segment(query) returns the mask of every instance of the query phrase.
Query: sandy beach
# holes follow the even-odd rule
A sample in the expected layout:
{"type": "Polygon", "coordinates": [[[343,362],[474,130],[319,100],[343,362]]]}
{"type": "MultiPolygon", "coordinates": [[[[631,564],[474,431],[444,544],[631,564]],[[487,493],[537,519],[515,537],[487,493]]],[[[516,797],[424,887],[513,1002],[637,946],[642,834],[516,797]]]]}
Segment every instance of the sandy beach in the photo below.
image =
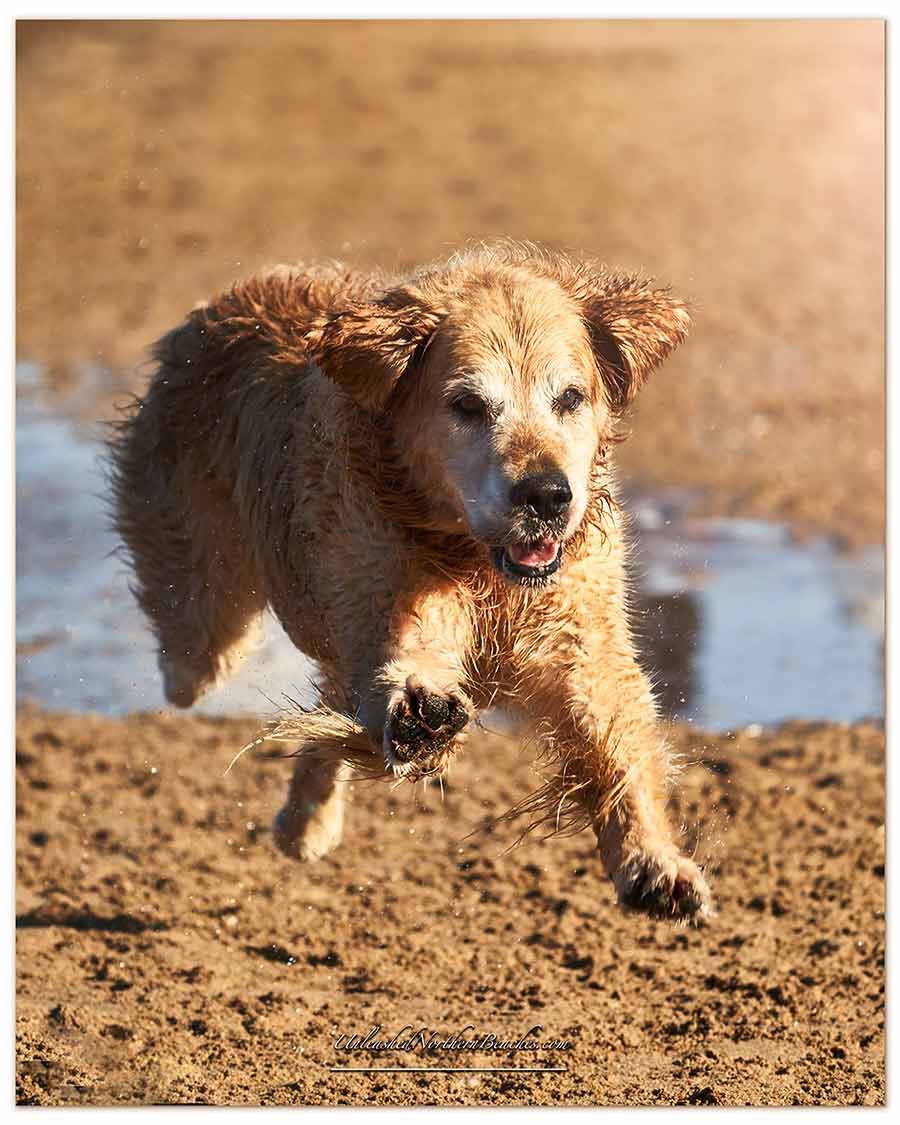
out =
{"type": "Polygon", "coordinates": [[[301,867],[274,851],[268,826],[290,766],[286,761],[244,759],[224,776],[232,756],[257,729],[252,721],[135,717],[123,721],[26,710],[19,715],[17,770],[19,1102],[33,1104],[813,1105],[877,1104],[884,1100],[883,962],[884,932],[883,732],[872,725],[788,724],[775,735],[708,738],[682,727],[673,736],[687,763],[678,810],[697,854],[708,863],[719,915],[703,930],[683,930],[619,912],[589,835],[516,842],[516,823],[490,824],[537,783],[527,758],[511,740],[487,737],[454,766],[443,801],[438,790],[354,782],[345,844],[315,867],[301,867]],[[340,1034],[398,1033],[406,1024],[449,1035],[467,1026],[510,1040],[540,1025],[542,1039],[567,1039],[570,1050],[508,1052],[343,1051],[334,1047],[340,1034]],[[331,1072],[333,1066],[464,1066],[566,1067],[549,1074],[368,1074],[331,1072]]]}

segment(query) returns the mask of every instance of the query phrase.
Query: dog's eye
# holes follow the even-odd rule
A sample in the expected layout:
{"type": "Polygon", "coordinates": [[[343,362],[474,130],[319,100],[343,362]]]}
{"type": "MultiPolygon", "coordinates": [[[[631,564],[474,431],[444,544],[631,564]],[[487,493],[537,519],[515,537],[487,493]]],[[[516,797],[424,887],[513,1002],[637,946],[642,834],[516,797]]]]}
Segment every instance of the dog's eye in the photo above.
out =
{"type": "Polygon", "coordinates": [[[455,413],[462,419],[470,422],[487,420],[489,413],[489,408],[487,403],[476,394],[468,393],[454,399],[451,405],[455,413]]]}
{"type": "Polygon", "coordinates": [[[570,387],[563,392],[557,399],[555,403],[556,410],[561,414],[571,413],[577,410],[583,404],[585,395],[575,387],[570,387]]]}

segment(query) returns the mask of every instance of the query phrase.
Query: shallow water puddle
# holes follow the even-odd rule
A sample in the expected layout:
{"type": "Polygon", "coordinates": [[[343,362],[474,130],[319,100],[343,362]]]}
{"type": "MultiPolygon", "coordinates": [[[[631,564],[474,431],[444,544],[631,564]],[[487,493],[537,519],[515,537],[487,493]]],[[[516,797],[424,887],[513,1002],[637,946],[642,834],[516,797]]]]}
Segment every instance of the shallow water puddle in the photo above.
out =
{"type": "Polygon", "coordinates": [[[826,539],[794,543],[785,527],[757,520],[685,518],[676,505],[645,497],[631,500],[636,526],[635,573],[641,592],[637,625],[644,640],[648,666],[657,669],[657,682],[670,712],[704,727],[721,730],[752,723],[768,726],[789,718],[849,721],[884,715],[884,553],[878,548],[843,556],[826,539]]]}
{"type": "MultiPolygon", "coordinates": [[[[750,723],[769,725],[790,718],[850,720],[883,716],[884,566],[880,549],[843,557],[824,541],[794,544],[783,527],[758,521],[688,519],[681,497],[638,496],[630,501],[636,527],[637,626],[646,663],[653,671],[667,712],[718,731],[750,723]]],[[[43,398],[37,368],[23,363],[17,369],[16,440],[17,474],[17,696],[56,709],[90,710],[116,715],[138,709],[164,709],[152,638],[129,593],[127,568],[112,552],[116,545],[104,500],[105,484],[100,459],[101,426],[79,423],[57,401],[43,398]]],[[[270,714],[287,696],[311,702],[313,667],[295,650],[273,618],[265,620],[262,643],[231,680],[196,708],[207,714],[270,714]]]]}

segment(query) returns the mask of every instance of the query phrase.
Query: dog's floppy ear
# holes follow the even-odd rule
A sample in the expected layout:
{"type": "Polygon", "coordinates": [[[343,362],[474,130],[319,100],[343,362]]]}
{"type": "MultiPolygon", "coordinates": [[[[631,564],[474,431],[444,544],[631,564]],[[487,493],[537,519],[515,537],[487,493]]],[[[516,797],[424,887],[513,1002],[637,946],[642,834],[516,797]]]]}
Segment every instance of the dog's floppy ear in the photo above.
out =
{"type": "Polygon", "coordinates": [[[422,293],[412,287],[405,286],[394,290],[373,301],[356,303],[327,314],[314,321],[306,337],[308,350],[326,375],[339,385],[363,408],[376,412],[382,410],[397,384],[416,357],[421,354],[443,315],[431,306],[422,293]]]}
{"type": "Polygon", "coordinates": [[[612,408],[619,414],[633,401],[650,371],[661,363],[673,349],[685,339],[692,321],[686,304],[672,296],[667,288],[653,288],[652,282],[633,275],[602,274],[580,279],[578,289],[595,356],[612,408]]]}

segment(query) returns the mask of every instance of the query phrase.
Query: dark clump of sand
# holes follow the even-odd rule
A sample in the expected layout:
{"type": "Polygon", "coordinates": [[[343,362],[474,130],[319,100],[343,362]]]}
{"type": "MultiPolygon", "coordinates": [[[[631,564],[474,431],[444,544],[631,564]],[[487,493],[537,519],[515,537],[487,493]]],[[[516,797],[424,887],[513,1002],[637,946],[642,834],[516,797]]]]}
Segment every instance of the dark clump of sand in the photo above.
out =
{"type": "Polygon", "coordinates": [[[255,731],[254,722],[139,715],[121,721],[24,709],[19,714],[17,742],[17,1097],[26,1104],[680,1104],[703,1105],[881,1104],[884,1099],[884,948],[883,731],[879,725],[788,724],[775,732],[709,737],[682,727],[672,737],[687,762],[676,811],[710,870],[719,914],[704,930],[686,930],[619,912],[589,834],[512,845],[517,828],[491,821],[536,784],[528,756],[511,740],[488,735],[455,764],[442,802],[439,790],[354,782],[345,843],[312,868],[293,863],[275,852],[267,825],[282,796],[288,763],[246,756],[225,776],[231,757],[255,731]],[[334,1039],[380,1026],[386,1039],[406,1026],[514,1039],[541,1025],[537,1037],[569,1040],[569,1051],[413,1054],[339,1051],[334,1039]],[[564,1066],[563,1073],[393,1074],[334,1073],[331,1066],[564,1066]]]}
{"type": "Polygon", "coordinates": [[[264,265],[331,255],[392,268],[428,260],[470,239],[510,236],[544,241],[662,277],[695,303],[694,336],[641,397],[634,439],[622,451],[628,473],[654,484],[694,487],[707,511],[747,513],[823,530],[852,546],[879,540],[883,531],[883,440],[884,24],[879,21],[724,21],[306,22],[18,22],[17,27],[17,345],[19,358],[38,361],[61,393],[103,368],[107,398],[80,388],[80,410],[106,412],[112,399],[143,381],[143,350],[198,301],[264,265]]]}

